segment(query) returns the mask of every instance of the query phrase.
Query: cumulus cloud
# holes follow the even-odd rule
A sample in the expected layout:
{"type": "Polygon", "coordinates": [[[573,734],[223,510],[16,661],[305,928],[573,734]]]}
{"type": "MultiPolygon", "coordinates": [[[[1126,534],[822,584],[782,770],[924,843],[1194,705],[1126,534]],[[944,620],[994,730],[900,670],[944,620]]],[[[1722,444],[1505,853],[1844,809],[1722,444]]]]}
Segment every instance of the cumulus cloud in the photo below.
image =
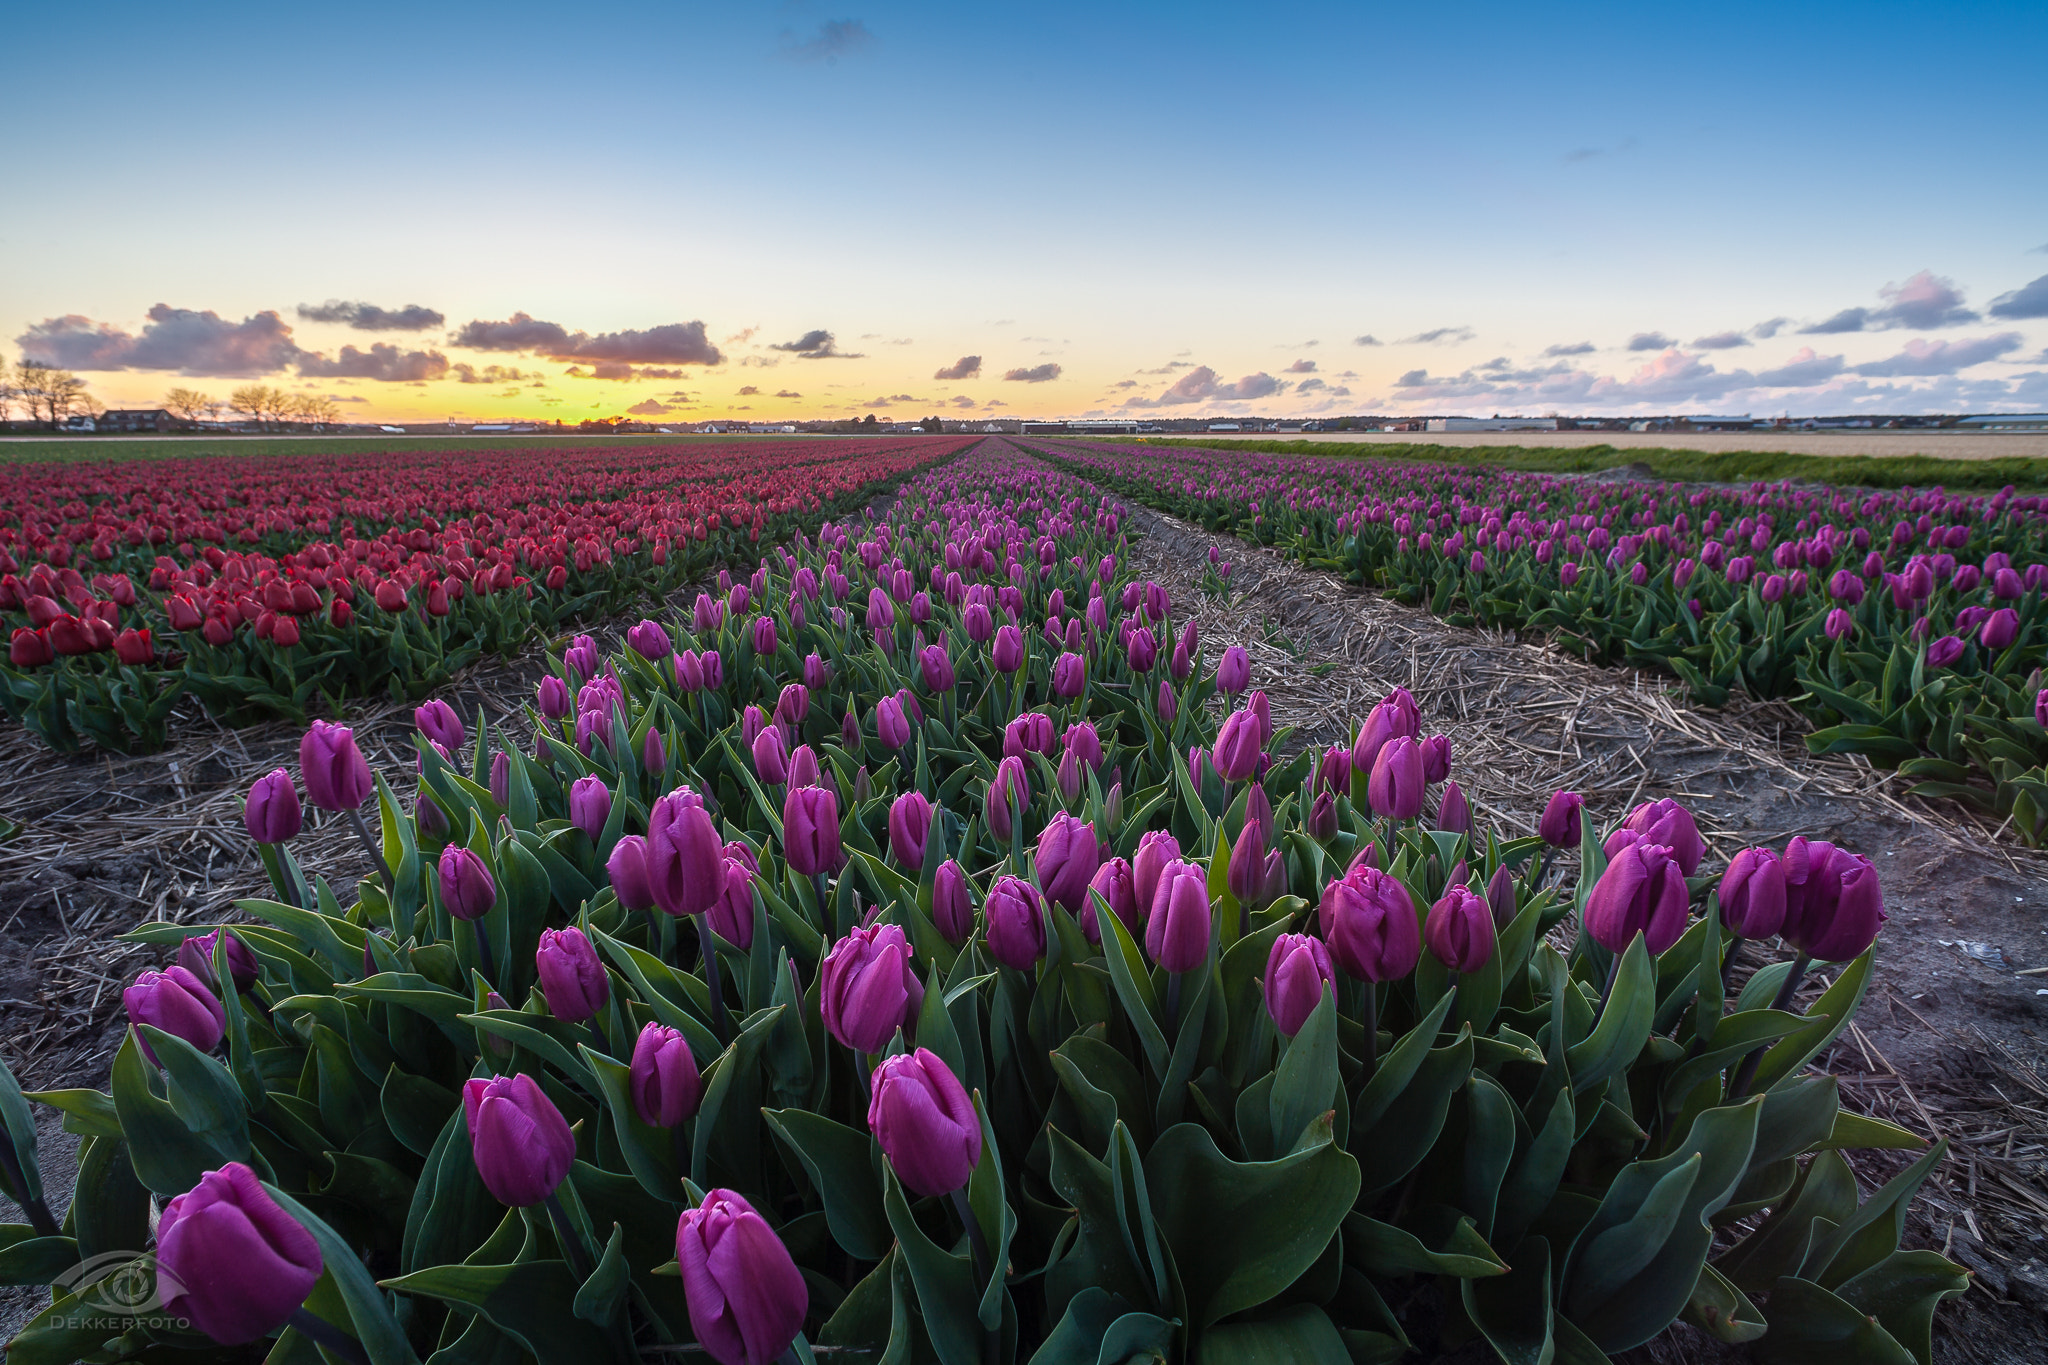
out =
{"type": "Polygon", "coordinates": [[[174,370],[184,375],[235,378],[269,375],[285,368],[307,355],[292,339],[292,328],[273,310],[262,311],[234,324],[210,310],[179,309],[161,303],[152,307],[140,335],[74,313],[32,324],[16,340],[24,358],[75,370],[174,370]]]}
{"type": "Polygon", "coordinates": [[[788,59],[800,61],[821,61],[831,64],[843,57],[859,53],[872,45],[874,38],[861,19],[825,20],[816,32],[800,38],[793,32],[785,31],[782,35],[782,51],[788,59]]]}
{"type": "Polygon", "coordinates": [[[458,382],[466,384],[493,384],[518,383],[530,380],[538,381],[539,375],[511,367],[492,365],[480,367],[458,361],[448,366],[448,370],[458,382]]]}
{"type": "Polygon", "coordinates": [[[1697,338],[1691,344],[1694,349],[1711,350],[1722,350],[1738,348],[1751,344],[1749,337],[1738,331],[1729,330],[1697,338]]]}
{"type": "Polygon", "coordinates": [[[1587,340],[1576,343],[1562,343],[1549,346],[1541,353],[1546,357],[1563,357],[1591,353],[1596,349],[1595,344],[1587,340]]]}
{"type": "Polygon", "coordinates": [[[1287,386],[1272,375],[1261,372],[1244,376],[1233,382],[1225,383],[1213,369],[1207,366],[1199,366],[1186,373],[1156,399],[1134,399],[1128,406],[1139,407],[1175,406],[1203,402],[1223,402],[1247,400],[1270,396],[1283,391],[1287,386]]]}
{"type": "Polygon", "coordinates": [[[738,390],[737,396],[752,396],[760,394],[760,390],[757,386],[747,385],[738,390]]]}
{"type": "Polygon", "coordinates": [[[800,392],[786,389],[777,392],[774,396],[783,399],[797,399],[803,396],[800,392]]]}
{"type": "Polygon", "coordinates": [[[701,320],[597,334],[569,330],[560,324],[517,312],[504,321],[472,320],[456,332],[451,344],[475,350],[537,353],[556,360],[586,360],[641,364],[682,364],[715,365],[723,362],[723,354],[708,338],[701,320]]]}
{"type": "Polygon", "coordinates": [[[933,374],[934,380],[953,381],[979,376],[983,359],[978,355],[968,355],[961,357],[951,365],[943,367],[933,374]]]}
{"type": "Polygon", "coordinates": [[[1994,318],[2023,319],[2048,317],[2048,275],[2042,275],[2021,288],[2000,295],[1993,299],[1987,310],[1994,318]]]}
{"type": "Polygon", "coordinates": [[[1785,327],[1789,325],[1791,320],[1785,317],[1777,317],[1756,324],[1749,329],[1750,335],[1758,339],[1772,339],[1785,327]]]}
{"type": "Polygon", "coordinates": [[[2005,332],[1982,337],[1960,339],[1954,342],[1914,339],[1907,342],[1899,353],[1884,359],[1855,366],[1855,373],[1876,377],[1931,376],[1951,375],[1964,368],[1997,358],[2018,349],[2024,341],[2018,332],[2005,332]]]}
{"type": "Polygon", "coordinates": [[[396,309],[386,309],[366,302],[331,299],[320,305],[299,304],[295,310],[301,319],[312,322],[344,324],[356,330],[373,331],[420,331],[442,326],[446,321],[444,313],[416,304],[408,304],[396,309]]]}
{"type": "Polygon", "coordinates": [[[742,367],[770,368],[779,365],[780,361],[778,357],[757,355],[744,356],[739,362],[742,367]]]}
{"type": "Polygon", "coordinates": [[[1355,337],[1352,344],[1364,347],[1376,347],[1384,344],[1371,334],[1366,334],[1355,337]]]}
{"type": "Polygon", "coordinates": [[[823,329],[813,329],[794,341],[771,344],[771,349],[794,354],[804,359],[835,358],[860,358],[862,353],[846,353],[837,349],[835,336],[831,331],[823,329]]]}
{"type": "Polygon", "coordinates": [[[1314,373],[1317,368],[1317,363],[1311,359],[1296,359],[1286,369],[1285,373],[1298,373],[1303,374],[1314,373]]]}
{"type": "Polygon", "coordinates": [[[1845,358],[1841,355],[1824,356],[1818,354],[1810,347],[1803,347],[1782,366],[1761,372],[1754,377],[1754,382],[1761,387],[1807,387],[1823,383],[1843,371],[1845,358]]]}
{"type": "Polygon", "coordinates": [[[668,413],[674,411],[673,407],[653,399],[649,399],[625,409],[630,414],[640,416],[654,416],[668,413]]]}
{"type": "Polygon", "coordinates": [[[375,343],[366,351],[348,344],[331,360],[324,355],[307,355],[300,360],[297,371],[303,376],[325,378],[358,378],[392,382],[415,382],[442,378],[449,371],[449,362],[441,352],[429,350],[407,351],[388,343],[375,343]]]}
{"type": "Polygon", "coordinates": [[[1311,378],[1301,382],[1298,387],[1297,392],[1303,394],[1327,388],[1326,382],[1319,378],[1311,378]]]}
{"type": "Polygon", "coordinates": [[[760,330],[758,326],[750,326],[728,335],[723,339],[727,345],[736,345],[743,344],[751,340],[760,330]]]}
{"type": "Polygon", "coordinates": [[[1848,307],[1820,322],[1801,329],[1805,334],[1836,334],[1869,330],[1900,329],[1927,330],[1979,321],[1979,314],[1963,306],[1963,294],[1952,281],[1923,270],[1899,285],[1888,284],[1878,292],[1886,302],[1879,308],[1848,307]]]}
{"type": "Polygon", "coordinates": [[[1472,339],[1476,334],[1471,327],[1460,326],[1456,327],[1441,327],[1424,331],[1402,339],[1398,344],[1433,344],[1456,345],[1472,339]]]}
{"type": "Polygon", "coordinates": [[[976,402],[971,397],[964,395],[956,395],[948,400],[954,407],[970,409],[977,406],[976,402]]]}
{"type": "Polygon", "coordinates": [[[1044,382],[1058,378],[1062,372],[1062,367],[1057,363],[1051,362],[1037,366],[1025,368],[1021,367],[1009,370],[1003,376],[1004,380],[1031,383],[1044,382]]]}
{"type": "Polygon", "coordinates": [[[1352,396],[1352,391],[1349,387],[1341,385],[1329,387],[1328,392],[1331,397],[1347,397],[1352,396]]]}
{"type": "Polygon", "coordinates": [[[1676,345],[1675,341],[1661,333],[1652,331],[1633,334],[1627,342],[1626,349],[1631,352],[1662,351],[1670,349],[1676,345]]]}

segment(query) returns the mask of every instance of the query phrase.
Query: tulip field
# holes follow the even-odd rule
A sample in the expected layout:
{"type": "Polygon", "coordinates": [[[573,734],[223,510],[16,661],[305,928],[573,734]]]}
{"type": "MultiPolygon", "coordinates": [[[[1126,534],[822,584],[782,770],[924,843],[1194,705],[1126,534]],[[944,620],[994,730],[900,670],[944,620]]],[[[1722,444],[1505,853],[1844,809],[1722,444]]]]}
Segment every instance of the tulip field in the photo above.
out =
{"type": "Polygon", "coordinates": [[[861,504],[870,491],[961,448],[963,440],[913,439],[486,452],[433,450],[383,454],[0,465],[0,630],[10,641],[0,673],[0,709],[60,751],[91,745],[132,753],[161,747],[179,701],[190,697],[224,723],[304,716],[353,696],[425,697],[478,657],[513,651],[531,636],[692,582],[711,566],[861,504]]]}
{"type": "Polygon", "coordinates": [[[1743,488],[1609,482],[1472,467],[1177,449],[1170,453],[1064,443],[1051,452],[1061,466],[1164,511],[1265,544],[1463,624],[1535,629],[1596,662],[1643,664],[1676,672],[1697,700],[1717,706],[1733,692],[1790,699],[1819,726],[1807,740],[1813,753],[1860,753],[1913,779],[1915,794],[1966,801],[2005,822],[2029,846],[2048,842],[2048,696],[2041,672],[2048,653],[2048,496],[1950,495],[1939,489],[1886,492],[1759,482],[1743,488]]]}
{"type": "MultiPolygon", "coordinates": [[[[1924,690],[2006,698],[2039,634],[2040,506],[2017,498],[1909,511],[1781,489],[1662,507],[1639,493],[1475,475],[1402,491],[1368,468],[1221,456],[1145,482],[1127,452],[1059,447],[1056,463],[996,442],[839,446],[846,462],[679,473],[627,451],[554,461],[562,513],[520,510],[511,486],[432,469],[302,496],[289,471],[230,511],[210,473],[172,501],[58,479],[12,543],[21,603],[51,601],[58,549],[127,577],[146,622],[189,600],[184,671],[72,653],[7,675],[53,741],[95,735],[85,714],[213,662],[263,686],[235,703],[290,714],[318,694],[432,687],[429,667],[351,674],[359,631],[439,660],[615,602],[634,577],[704,583],[690,605],[633,624],[615,650],[565,636],[517,725],[491,724],[422,694],[412,763],[375,771],[346,724],[311,722],[298,757],[250,788],[244,818],[273,886],[229,923],[139,925],[173,962],[125,983],[126,1030],[106,1089],[0,1090],[0,1176],[29,1221],[3,1229],[0,1268],[55,1296],[9,1347],[10,1365],[122,1360],[428,1362],[712,1361],[1183,1362],[1605,1361],[1683,1323],[1771,1362],[1929,1362],[1932,1314],[1968,1277],[1937,1251],[1900,1247],[1906,1210],[1947,1147],[1840,1105],[1837,1078],[1812,1066],[1848,1029],[1869,984],[1886,909],[1868,852],[1799,836],[1710,867],[1695,816],[1676,799],[1643,802],[1611,829],[1560,790],[1532,836],[1485,827],[1461,789],[1458,756],[1398,688],[1322,750],[1278,727],[1241,649],[1206,645],[1186,603],[1133,573],[1129,495],[1236,527],[1458,614],[1571,628],[1594,654],[1683,662],[1700,687],[1829,686],[1849,704],[1878,640],[1924,690]],[[1822,649],[1817,579],[1863,535],[1907,585],[1846,606],[1854,630],[1822,649]],[[1723,559],[1687,573],[1700,615],[1648,579],[1726,523],[1747,557],[1784,544],[1785,595],[1768,599],[1723,559]],[[1939,667],[1906,626],[1988,592],[2017,625],[1939,667]],[[292,852],[309,804],[352,825],[372,871],[352,886],[308,875],[292,852]],[[29,1106],[54,1106],[83,1141],[68,1213],[49,1210],[29,1106]],[[1846,1153],[1908,1152],[1890,1183],[1861,1188],[1846,1153]],[[884,479],[901,485],[880,521],[849,516],[847,498],[884,479]]],[[[1996,732],[1942,721],[1964,750],[1996,732]]]]}

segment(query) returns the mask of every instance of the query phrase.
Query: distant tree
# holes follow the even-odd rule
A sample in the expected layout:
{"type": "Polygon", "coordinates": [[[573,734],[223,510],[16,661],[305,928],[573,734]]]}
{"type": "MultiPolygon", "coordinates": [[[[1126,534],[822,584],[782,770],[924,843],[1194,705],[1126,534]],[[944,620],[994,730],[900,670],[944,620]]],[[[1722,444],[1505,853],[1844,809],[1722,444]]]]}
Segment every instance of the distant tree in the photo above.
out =
{"type": "Polygon", "coordinates": [[[16,394],[28,407],[32,421],[40,421],[52,429],[56,428],[67,415],[86,406],[86,383],[71,372],[33,360],[24,360],[16,369],[16,394]]]}
{"type": "Polygon", "coordinates": [[[878,421],[876,417],[873,413],[869,413],[861,420],[860,425],[865,428],[872,429],[878,426],[878,421]]]}
{"type": "Polygon", "coordinates": [[[209,395],[189,388],[177,387],[168,391],[163,400],[164,407],[187,422],[196,422],[215,403],[209,395]]]}
{"type": "Polygon", "coordinates": [[[932,416],[923,419],[920,425],[923,431],[929,434],[942,434],[944,429],[942,417],[932,416]]]}
{"type": "Polygon", "coordinates": [[[11,420],[11,408],[16,396],[13,367],[7,362],[0,360],[0,426],[6,426],[11,420]]]}
{"type": "Polygon", "coordinates": [[[280,396],[266,385],[246,385],[233,391],[230,396],[229,403],[233,410],[247,415],[250,420],[262,426],[268,426],[278,413],[278,400],[280,396]]]}

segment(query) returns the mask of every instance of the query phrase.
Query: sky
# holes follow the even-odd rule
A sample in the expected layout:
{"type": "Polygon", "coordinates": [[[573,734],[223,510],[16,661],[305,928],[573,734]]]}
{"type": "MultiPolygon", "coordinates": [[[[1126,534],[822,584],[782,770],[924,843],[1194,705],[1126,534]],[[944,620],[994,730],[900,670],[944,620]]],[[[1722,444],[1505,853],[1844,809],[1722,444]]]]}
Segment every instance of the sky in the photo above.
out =
{"type": "Polygon", "coordinates": [[[2048,7],[2040,4],[1377,5],[759,3],[147,5],[82,1],[18,13],[0,116],[15,152],[0,214],[0,353],[69,366],[110,406],[154,406],[173,385],[223,397],[250,382],[323,395],[360,420],[956,416],[1987,412],[2048,410],[2048,83],[2016,55],[2048,50],[2048,7]]]}

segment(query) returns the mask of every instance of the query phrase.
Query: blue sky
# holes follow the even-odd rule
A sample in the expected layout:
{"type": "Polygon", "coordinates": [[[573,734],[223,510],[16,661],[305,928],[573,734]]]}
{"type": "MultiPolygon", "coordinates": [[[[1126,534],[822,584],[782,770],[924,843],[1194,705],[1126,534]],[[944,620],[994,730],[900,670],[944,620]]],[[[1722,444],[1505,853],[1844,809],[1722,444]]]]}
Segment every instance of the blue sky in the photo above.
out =
{"type": "Polygon", "coordinates": [[[2015,56],[2048,49],[2048,6],[1736,5],[1700,8],[1105,5],[184,6],[85,4],[17,17],[18,59],[0,99],[18,158],[0,234],[0,324],[15,353],[72,362],[107,401],[144,401],[174,383],[220,391],[254,380],[330,394],[363,415],[832,415],[883,408],[988,412],[1974,411],[2048,407],[2048,87],[2015,56]],[[333,299],[382,311],[316,309],[333,299]]]}

